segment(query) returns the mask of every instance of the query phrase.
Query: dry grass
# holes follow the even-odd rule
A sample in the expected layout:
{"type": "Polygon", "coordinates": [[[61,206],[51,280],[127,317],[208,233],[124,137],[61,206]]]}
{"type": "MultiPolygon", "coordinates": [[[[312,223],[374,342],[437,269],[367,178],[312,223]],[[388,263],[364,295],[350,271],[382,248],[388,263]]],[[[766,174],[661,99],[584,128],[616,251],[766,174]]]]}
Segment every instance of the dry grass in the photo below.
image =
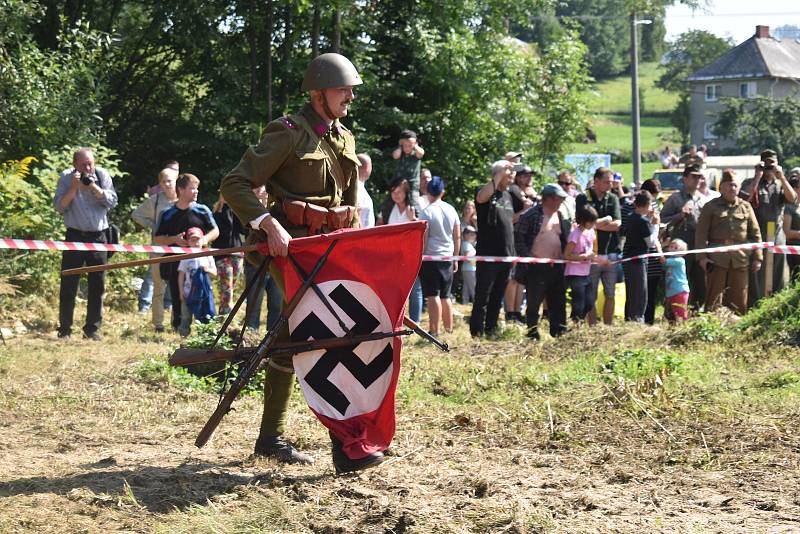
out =
{"type": "Polygon", "coordinates": [[[192,441],[215,404],[215,394],[185,390],[165,381],[142,378],[137,370],[144,355],[166,355],[174,337],[150,335],[143,318],[110,314],[106,342],[58,341],[49,333],[16,338],[0,355],[0,530],[4,532],[459,532],[788,532],[800,530],[800,439],[798,435],[800,386],[792,378],[800,366],[798,349],[769,350],[755,342],[700,343],[667,329],[620,326],[576,330],[559,339],[532,345],[512,329],[499,340],[473,342],[462,324],[448,339],[455,352],[444,355],[416,340],[408,343],[398,396],[397,434],[389,458],[381,467],[352,476],[334,477],[326,433],[295,394],[289,418],[289,436],[318,459],[313,466],[285,466],[249,457],[260,417],[259,398],[240,399],[207,448],[195,449],[192,441]],[[655,377],[645,365],[660,354],[674,355],[681,363],[655,377]]]}

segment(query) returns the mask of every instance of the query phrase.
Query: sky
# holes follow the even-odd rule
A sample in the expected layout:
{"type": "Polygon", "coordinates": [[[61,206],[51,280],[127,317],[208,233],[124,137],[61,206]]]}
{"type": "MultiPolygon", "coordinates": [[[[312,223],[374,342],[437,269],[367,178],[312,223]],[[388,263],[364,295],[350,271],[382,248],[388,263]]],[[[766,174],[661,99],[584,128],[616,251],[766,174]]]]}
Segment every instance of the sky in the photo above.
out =
{"type": "Polygon", "coordinates": [[[685,31],[691,29],[704,30],[722,37],[732,37],[737,45],[754,34],[756,25],[766,25],[772,28],[788,24],[800,26],[800,0],[764,0],[757,2],[750,0],[710,0],[708,8],[694,12],[681,4],[667,8],[665,24],[667,32],[667,40],[672,40],[685,31]]]}

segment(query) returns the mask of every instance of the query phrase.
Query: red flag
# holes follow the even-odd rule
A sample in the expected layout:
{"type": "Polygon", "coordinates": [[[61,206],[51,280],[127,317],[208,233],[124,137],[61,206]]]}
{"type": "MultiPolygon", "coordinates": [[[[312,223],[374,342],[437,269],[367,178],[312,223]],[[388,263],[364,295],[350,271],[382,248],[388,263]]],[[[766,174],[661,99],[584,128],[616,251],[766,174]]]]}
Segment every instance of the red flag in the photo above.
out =
{"type": "MultiPolygon", "coordinates": [[[[335,314],[331,312],[313,290],[307,290],[289,319],[289,330],[293,341],[341,337],[348,331],[356,335],[391,332],[402,327],[405,303],[420,267],[425,223],[421,221],[366,229],[352,229],[290,241],[289,252],[308,274],[333,241],[337,242],[314,281],[326,296],[335,314]]],[[[401,337],[361,343],[355,347],[308,352],[294,356],[293,363],[301,388],[310,407],[321,421],[342,443],[345,454],[352,459],[359,459],[388,447],[395,432],[395,393],[400,367],[401,337]]],[[[286,299],[290,300],[302,284],[301,278],[288,258],[275,258],[276,264],[284,278],[286,299]]]]}

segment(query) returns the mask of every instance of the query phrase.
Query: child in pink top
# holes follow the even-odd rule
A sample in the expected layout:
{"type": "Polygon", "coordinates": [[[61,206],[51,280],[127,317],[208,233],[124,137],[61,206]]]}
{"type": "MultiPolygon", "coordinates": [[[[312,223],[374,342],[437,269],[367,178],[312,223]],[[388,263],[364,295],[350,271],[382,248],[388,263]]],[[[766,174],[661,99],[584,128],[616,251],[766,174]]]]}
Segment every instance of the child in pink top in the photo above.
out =
{"type": "Polygon", "coordinates": [[[596,210],[591,206],[586,206],[576,213],[576,221],[577,225],[568,238],[564,256],[566,260],[579,263],[568,263],[565,269],[566,282],[571,291],[572,308],[571,317],[576,322],[583,321],[594,303],[589,301],[589,286],[591,282],[590,273],[592,261],[600,261],[594,251],[594,244],[596,237],[594,227],[598,217],[596,210]]]}

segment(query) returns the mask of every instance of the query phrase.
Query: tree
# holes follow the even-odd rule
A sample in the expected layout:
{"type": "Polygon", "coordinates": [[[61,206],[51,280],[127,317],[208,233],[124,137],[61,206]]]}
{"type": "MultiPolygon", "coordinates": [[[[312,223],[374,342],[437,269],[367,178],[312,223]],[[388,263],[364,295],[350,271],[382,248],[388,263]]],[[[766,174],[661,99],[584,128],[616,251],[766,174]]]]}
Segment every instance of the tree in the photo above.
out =
{"type": "Polygon", "coordinates": [[[687,90],[686,80],[690,74],[714,61],[732,48],[734,44],[730,38],[722,38],[702,30],[690,30],[678,36],[675,41],[669,44],[663,73],[656,82],[657,86],[668,91],[682,92],[687,90]]]}
{"type": "Polygon", "coordinates": [[[750,99],[730,98],[723,99],[724,109],[718,115],[713,130],[716,135],[733,140],[741,153],[756,153],[766,148],[770,148],[776,151],[780,158],[791,157],[800,154],[800,98],[796,95],[787,98],[775,99],[765,96],[759,96],[750,99]]]}
{"type": "Polygon", "coordinates": [[[671,114],[671,121],[679,133],[684,144],[688,143],[690,133],[689,106],[691,97],[686,79],[695,71],[711,63],[731,49],[734,45],[731,39],[724,39],[702,30],[691,30],[682,34],[669,45],[666,55],[666,61],[663,66],[664,71],[656,82],[657,86],[667,91],[678,92],[680,96],[678,104],[671,114]]]}

